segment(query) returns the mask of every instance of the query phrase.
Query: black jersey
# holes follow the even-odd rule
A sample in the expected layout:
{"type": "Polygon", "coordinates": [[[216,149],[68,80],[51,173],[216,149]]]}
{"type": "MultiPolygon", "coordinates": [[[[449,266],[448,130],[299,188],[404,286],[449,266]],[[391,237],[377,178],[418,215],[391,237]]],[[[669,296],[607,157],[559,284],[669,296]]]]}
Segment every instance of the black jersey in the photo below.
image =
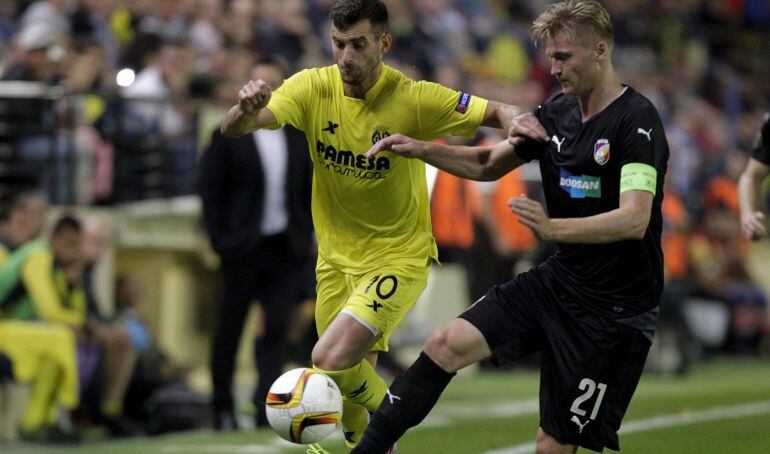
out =
{"type": "Polygon", "coordinates": [[[602,111],[583,123],[577,97],[570,95],[558,94],[540,106],[534,113],[551,138],[548,143],[527,141],[515,151],[523,160],[539,159],[548,214],[552,218],[581,218],[610,211],[619,208],[621,167],[630,163],[644,163],[657,169],[657,184],[649,226],[643,239],[601,244],[577,244],[559,243],[557,252],[542,266],[546,275],[594,311],[613,318],[624,318],[647,312],[657,307],[663,287],[663,256],[660,242],[662,223],[661,206],[663,194],[663,185],[669,154],[668,146],[659,116],[651,102],[630,87],[626,87],[623,93],[602,111]]]}
{"type": "Polygon", "coordinates": [[[760,132],[757,136],[755,144],[752,151],[752,157],[766,165],[770,165],[770,112],[765,117],[765,121],[760,132]]]}

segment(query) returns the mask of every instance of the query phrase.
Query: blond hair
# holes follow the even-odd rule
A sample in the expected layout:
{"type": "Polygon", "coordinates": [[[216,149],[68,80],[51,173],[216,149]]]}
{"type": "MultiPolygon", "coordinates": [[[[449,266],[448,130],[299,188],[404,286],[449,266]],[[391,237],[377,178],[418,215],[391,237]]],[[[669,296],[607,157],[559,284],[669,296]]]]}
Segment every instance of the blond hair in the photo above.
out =
{"type": "Polygon", "coordinates": [[[532,37],[535,44],[542,43],[554,38],[561,33],[566,33],[570,39],[587,38],[584,32],[586,28],[601,39],[605,39],[611,46],[613,39],[613,30],[610,15],[606,9],[598,2],[594,0],[568,0],[548,5],[540,15],[533,22],[531,29],[532,37]]]}

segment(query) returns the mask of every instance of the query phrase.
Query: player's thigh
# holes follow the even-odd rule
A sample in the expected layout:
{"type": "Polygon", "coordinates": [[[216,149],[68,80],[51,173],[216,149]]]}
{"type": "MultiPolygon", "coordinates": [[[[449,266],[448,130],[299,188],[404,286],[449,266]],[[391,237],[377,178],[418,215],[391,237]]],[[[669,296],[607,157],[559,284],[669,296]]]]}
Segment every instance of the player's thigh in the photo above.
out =
{"type": "Polygon", "coordinates": [[[640,331],[608,319],[586,313],[575,316],[564,311],[549,322],[546,332],[548,338],[543,350],[540,401],[542,429],[548,434],[563,443],[569,443],[600,451],[605,447],[615,450],[619,450],[617,432],[637,385],[650,347],[650,342],[640,331]]]}
{"type": "Polygon", "coordinates": [[[345,306],[354,288],[353,283],[353,279],[348,275],[336,269],[319,257],[316,269],[316,294],[315,313],[316,329],[320,338],[345,306]]]}
{"type": "Polygon", "coordinates": [[[480,300],[459,316],[475,327],[483,336],[491,353],[491,360],[496,365],[506,364],[541,349],[543,344],[542,321],[547,315],[547,308],[554,304],[551,295],[542,288],[535,274],[531,271],[519,275],[506,283],[492,287],[480,300]]]}
{"type": "Polygon", "coordinates": [[[354,318],[369,329],[378,340],[372,349],[376,351],[387,351],[389,339],[394,329],[402,321],[421,295],[427,284],[429,269],[427,265],[423,267],[405,266],[386,266],[360,276],[356,279],[355,287],[342,312],[354,318]]]}

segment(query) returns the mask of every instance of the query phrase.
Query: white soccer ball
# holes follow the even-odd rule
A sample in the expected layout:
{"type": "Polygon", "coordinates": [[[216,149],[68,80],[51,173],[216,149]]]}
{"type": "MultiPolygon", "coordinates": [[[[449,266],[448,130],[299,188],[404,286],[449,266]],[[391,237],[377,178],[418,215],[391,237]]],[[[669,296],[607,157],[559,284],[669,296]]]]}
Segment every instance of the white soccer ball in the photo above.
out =
{"type": "Polygon", "coordinates": [[[284,373],[272,385],[266,398],[266,414],[271,427],[283,438],[294,443],[303,444],[317,443],[335,431],[341,420],[343,404],[342,394],[334,381],[324,374],[310,368],[297,368],[284,373]]]}

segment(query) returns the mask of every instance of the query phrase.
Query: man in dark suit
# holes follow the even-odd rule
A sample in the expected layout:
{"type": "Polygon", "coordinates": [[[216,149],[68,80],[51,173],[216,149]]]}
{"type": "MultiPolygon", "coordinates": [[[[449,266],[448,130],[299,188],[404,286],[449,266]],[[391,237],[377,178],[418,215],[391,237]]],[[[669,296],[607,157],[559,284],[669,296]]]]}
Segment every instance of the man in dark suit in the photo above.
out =
{"type": "MultiPolygon", "coordinates": [[[[211,363],[213,386],[214,427],[219,430],[237,429],[231,390],[236,354],[242,329],[251,301],[259,300],[264,316],[264,332],[255,340],[254,355],[259,377],[253,399],[257,407],[256,425],[267,425],[263,403],[271,383],[281,374],[287,355],[287,329],[299,296],[303,266],[307,265],[312,249],[312,223],[310,211],[312,168],[304,134],[289,126],[275,131],[258,131],[235,139],[222,136],[218,128],[214,131],[211,143],[200,160],[200,187],[205,225],[214,248],[221,258],[224,285],[219,308],[219,319],[214,336],[211,363]]],[[[272,86],[280,85],[286,74],[278,60],[263,58],[253,67],[251,79],[271,80],[272,86]]]]}

